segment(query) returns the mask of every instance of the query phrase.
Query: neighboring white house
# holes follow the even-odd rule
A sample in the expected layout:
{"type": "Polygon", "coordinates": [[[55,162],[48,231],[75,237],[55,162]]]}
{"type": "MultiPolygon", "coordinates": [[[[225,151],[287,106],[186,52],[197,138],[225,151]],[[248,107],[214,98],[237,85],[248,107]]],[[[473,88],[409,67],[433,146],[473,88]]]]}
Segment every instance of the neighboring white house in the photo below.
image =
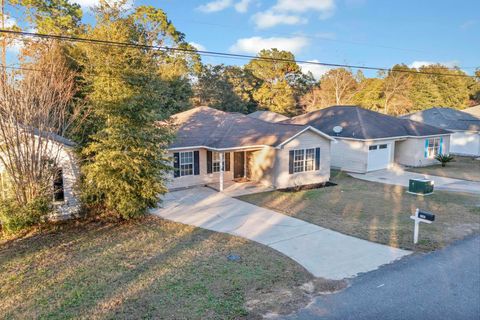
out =
{"type": "MultiPolygon", "coordinates": [[[[431,108],[401,117],[401,118],[413,120],[444,129],[446,129],[453,132],[450,143],[450,153],[454,154],[470,156],[480,156],[480,117],[475,117],[474,115],[451,108],[435,107],[431,108]]],[[[474,112],[477,110],[473,109],[469,112],[474,112]]]]}
{"type": "Polygon", "coordinates": [[[395,163],[410,166],[424,166],[439,163],[434,159],[436,155],[448,152],[450,136],[449,131],[406,119],[400,119],[356,106],[333,106],[328,108],[315,111],[295,117],[282,123],[289,123],[309,125],[335,138],[336,142],[332,143],[331,154],[331,163],[333,168],[354,172],[362,173],[389,168],[395,163]]]}
{"type": "Polygon", "coordinates": [[[328,182],[330,175],[330,144],[334,139],[311,126],[271,123],[237,113],[229,113],[206,107],[198,107],[175,115],[171,118],[178,126],[176,138],[169,149],[173,161],[174,171],[170,178],[169,189],[174,189],[202,185],[218,185],[221,192],[225,181],[235,181],[239,183],[246,181],[253,181],[276,188],[286,188],[328,182]]]}
{"type": "MultiPolygon", "coordinates": [[[[79,169],[73,150],[75,143],[63,137],[53,134],[49,134],[52,142],[49,145],[49,149],[48,153],[58,161],[55,165],[57,168],[57,175],[52,183],[53,197],[53,202],[55,207],[55,211],[51,218],[66,218],[78,212],[80,205],[78,198],[75,191],[77,180],[79,176],[79,169]]],[[[0,161],[0,197],[6,197],[6,183],[8,176],[2,163],[0,161]]]]}

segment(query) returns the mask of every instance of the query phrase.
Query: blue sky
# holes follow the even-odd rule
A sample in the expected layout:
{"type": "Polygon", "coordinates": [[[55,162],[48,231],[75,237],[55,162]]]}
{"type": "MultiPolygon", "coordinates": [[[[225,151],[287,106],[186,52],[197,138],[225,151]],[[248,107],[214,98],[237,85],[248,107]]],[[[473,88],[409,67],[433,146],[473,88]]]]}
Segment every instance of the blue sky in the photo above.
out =
{"type": "MultiPolygon", "coordinates": [[[[389,67],[396,63],[418,66],[424,63],[440,62],[450,66],[457,65],[471,74],[475,67],[480,65],[480,19],[478,15],[480,11],[480,0],[460,0],[456,1],[438,0],[397,1],[389,0],[245,0],[139,0],[134,2],[137,6],[143,4],[156,6],[165,10],[178,29],[186,34],[187,40],[206,50],[249,54],[254,54],[264,47],[276,46],[280,49],[288,49],[294,52],[297,59],[336,63],[342,63],[383,67],[389,67]]],[[[242,64],[246,61],[218,58],[202,58],[207,63],[242,64]]],[[[325,67],[309,67],[317,76],[326,71],[325,67]]],[[[76,0],[85,7],[93,4],[97,0],[76,0]]],[[[374,76],[373,72],[367,72],[368,76],[374,76]]]]}

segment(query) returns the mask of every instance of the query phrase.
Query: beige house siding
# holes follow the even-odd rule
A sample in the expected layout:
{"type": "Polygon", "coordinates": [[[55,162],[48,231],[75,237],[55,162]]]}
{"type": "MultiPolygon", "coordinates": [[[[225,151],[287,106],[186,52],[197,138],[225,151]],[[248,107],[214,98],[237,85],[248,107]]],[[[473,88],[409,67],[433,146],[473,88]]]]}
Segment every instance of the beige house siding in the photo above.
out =
{"type": "Polygon", "coordinates": [[[368,151],[368,147],[364,141],[353,140],[349,140],[338,138],[336,138],[336,142],[332,142],[331,147],[331,162],[332,168],[353,172],[362,173],[366,172],[367,168],[368,151]]]}
{"type": "MultiPolygon", "coordinates": [[[[438,160],[425,158],[425,140],[428,138],[408,138],[403,141],[397,141],[396,143],[395,162],[406,166],[417,167],[426,166],[436,164],[438,164],[438,160]]],[[[443,153],[449,153],[450,145],[450,136],[446,135],[447,136],[442,136],[443,140],[443,148],[442,146],[443,153]]]]}
{"type": "Polygon", "coordinates": [[[264,149],[249,152],[248,161],[249,172],[248,176],[250,180],[258,182],[268,186],[274,185],[274,176],[275,172],[274,170],[276,163],[276,149],[271,147],[262,148],[264,149]]]}
{"type": "MultiPolygon", "coordinates": [[[[284,188],[293,186],[327,182],[330,176],[330,140],[313,132],[306,131],[287,143],[280,149],[271,147],[267,147],[257,150],[247,150],[248,155],[247,158],[249,170],[247,170],[249,179],[266,185],[278,188],[284,188]],[[316,148],[320,146],[320,170],[291,174],[289,174],[289,150],[296,149],[316,148]]],[[[192,175],[174,178],[173,173],[169,173],[167,186],[170,190],[214,183],[218,183],[220,178],[220,173],[207,174],[207,149],[187,149],[181,151],[199,151],[199,175],[192,175]]],[[[234,170],[234,154],[230,151],[230,171],[224,172],[224,181],[232,181],[234,170]]],[[[174,151],[168,152],[172,160],[174,151]]]]}
{"type": "MultiPolygon", "coordinates": [[[[182,150],[181,152],[195,151],[199,151],[199,175],[194,175],[184,176],[173,178],[173,172],[168,175],[168,180],[167,185],[168,189],[176,189],[202,185],[213,183],[218,183],[220,178],[220,172],[211,173],[207,173],[207,150],[202,148],[203,149],[190,149],[182,150]]],[[[230,171],[224,171],[224,181],[229,181],[233,180],[233,151],[230,155],[230,171]]],[[[173,151],[168,153],[173,160],[173,151]]]]}
{"type": "Polygon", "coordinates": [[[322,183],[328,181],[330,177],[330,140],[315,133],[308,131],[306,131],[284,145],[282,149],[277,150],[276,157],[276,161],[274,169],[274,186],[277,188],[283,188],[309,184],[322,183]],[[312,171],[290,174],[289,173],[289,150],[299,149],[316,148],[320,146],[320,170],[312,171]]]}

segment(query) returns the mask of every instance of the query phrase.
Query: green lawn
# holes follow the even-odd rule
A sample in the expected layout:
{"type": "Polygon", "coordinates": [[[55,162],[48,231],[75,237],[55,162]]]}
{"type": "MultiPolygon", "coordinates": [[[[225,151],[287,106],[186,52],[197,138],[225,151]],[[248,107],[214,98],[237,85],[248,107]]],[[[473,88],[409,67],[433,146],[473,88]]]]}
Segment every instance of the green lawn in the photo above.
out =
{"type": "Polygon", "coordinates": [[[475,158],[469,157],[465,157],[455,156],[454,161],[447,163],[446,167],[442,167],[441,164],[426,167],[416,168],[409,168],[406,170],[419,173],[439,176],[474,181],[480,181],[480,160],[475,160],[475,158]]]}
{"type": "Polygon", "coordinates": [[[0,241],[0,313],[2,319],[64,319],[68,318],[91,319],[149,319],[221,319],[256,318],[267,312],[288,312],[308,302],[313,293],[340,289],[345,283],[315,279],[298,264],[269,248],[240,238],[170,222],[154,217],[148,217],[135,221],[118,224],[102,222],[69,222],[49,231],[43,231],[11,241],[0,241]],[[240,262],[233,262],[226,259],[229,254],[241,255],[240,262]],[[313,285],[313,292],[302,289],[313,285]]]}
{"type": "Polygon", "coordinates": [[[437,249],[480,230],[480,196],[436,191],[432,196],[417,196],[406,193],[405,188],[355,179],[342,172],[332,171],[332,180],[338,186],[295,192],[275,191],[238,197],[242,200],[265,207],[350,235],[395,247],[424,251],[437,249]],[[415,247],[412,242],[413,232],[413,221],[409,218],[416,208],[430,211],[436,214],[436,221],[430,225],[422,224],[420,231],[420,243],[415,247]]]}

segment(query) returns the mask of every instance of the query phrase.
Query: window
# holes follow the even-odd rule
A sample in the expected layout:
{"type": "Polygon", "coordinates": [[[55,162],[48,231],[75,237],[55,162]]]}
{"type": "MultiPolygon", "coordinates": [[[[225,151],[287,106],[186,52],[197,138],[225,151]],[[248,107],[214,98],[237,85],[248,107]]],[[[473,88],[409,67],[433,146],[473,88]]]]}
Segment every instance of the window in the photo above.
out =
{"type": "Polygon", "coordinates": [[[294,171],[295,173],[304,171],[304,150],[294,150],[294,171]]]}
{"type": "MultiPolygon", "coordinates": [[[[215,172],[220,172],[220,167],[221,163],[220,158],[220,153],[216,152],[213,152],[212,155],[212,171],[215,172]]],[[[223,164],[223,168],[225,171],[225,156],[224,154],[223,164]]]]}
{"type": "Polygon", "coordinates": [[[193,152],[191,151],[189,152],[180,152],[179,159],[180,157],[180,176],[184,176],[193,175],[193,152]]]}
{"type": "Polygon", "coordinates": [[[56,168],[53,184],[53,189],[54,187],[53,193],[55,202],[61,202],[65,200],[64,192],[63,173],[63,169],[61,168],[56,168]]]}
{"type": "Polygon", "coordinates": [[[371,145],[370,147],[369,145],[369,150],[377,150],[377,145],[371,145]]]}
{"type": "Polygon", "coordinates": [[[379,149],[387,149],[387,144],[381,144],[383,145],[379,145],[379,149]]]}
{"type": "Polygon", "coordinates": [[[436,158],[434,157],[440,154],[440,138],[433,138],[427,140],[427,158],[436,158]]]}
{"type": "Polygon", "coordinates": [[[306,149],[305,169],[305,171],[310,171],[314,170],[315,160],[315,149],[306,149]]]}
{"type": "Polygon", "coordinates": [[[304,149],[294,150],[293,168],[293,172],[295,173],[307,171],[313,171],[315,167],[315,149],[313,148],[311,149],[304,149]]]}

